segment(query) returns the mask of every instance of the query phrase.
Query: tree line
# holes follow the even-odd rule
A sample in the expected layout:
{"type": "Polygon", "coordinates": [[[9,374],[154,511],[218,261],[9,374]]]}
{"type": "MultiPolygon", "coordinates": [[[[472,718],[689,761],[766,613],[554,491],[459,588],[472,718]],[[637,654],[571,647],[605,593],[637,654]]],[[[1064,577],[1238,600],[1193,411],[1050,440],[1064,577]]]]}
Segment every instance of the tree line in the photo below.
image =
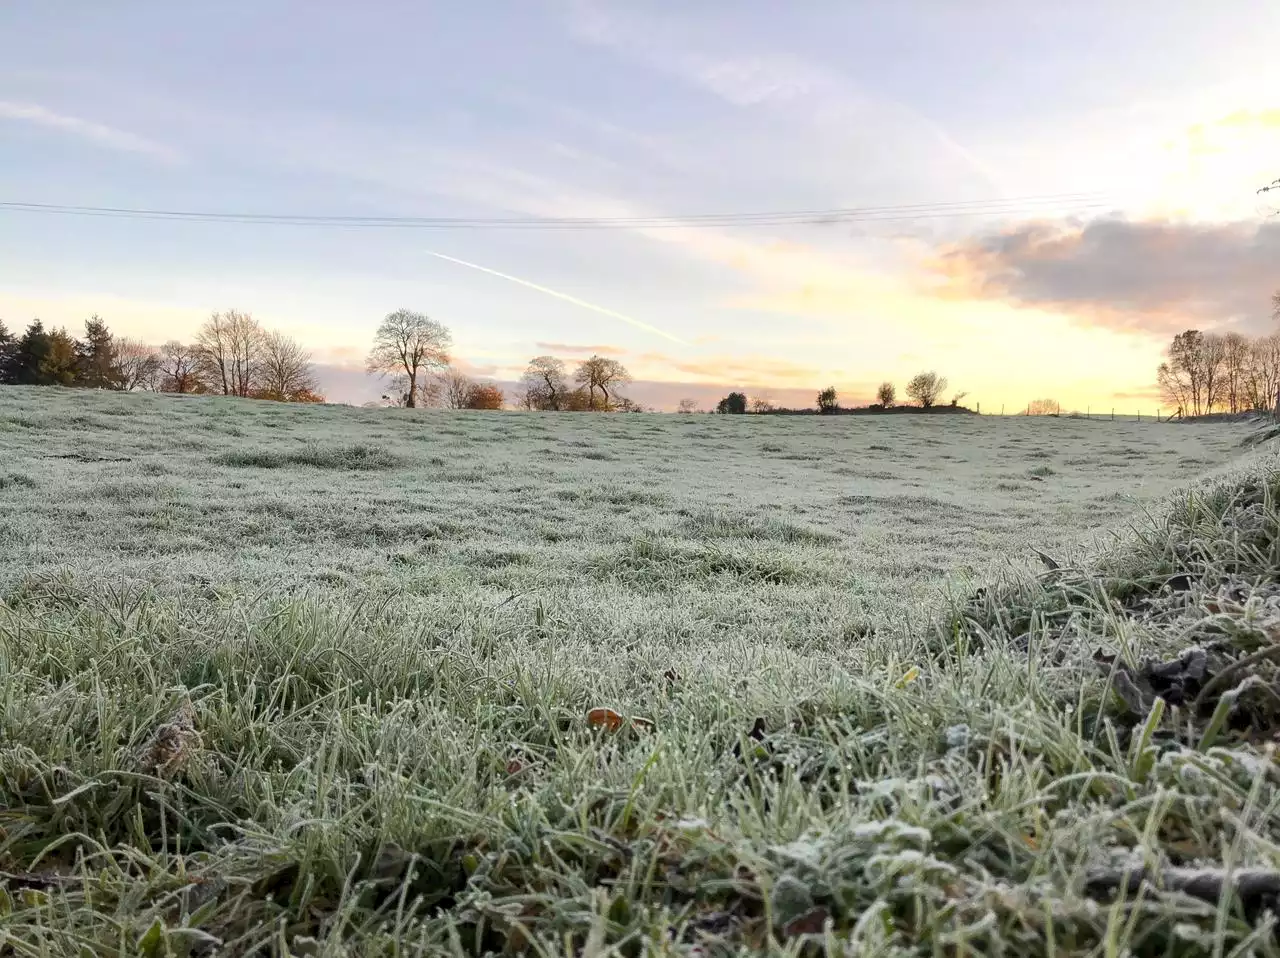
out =
{"type": "MultiPolygon", "coordinates": [[[[391,387],[382,397],[385,404],[409,408],[442,407],[457,409],[501,409],[506,399],[498,386],[477,382],[452,366],[452,331],[424,314],[401,309],[387,315],[378,328],[366,362],[366,371],[383,376],[391,387]]],[[[633,377],[619,361],[597,355],[582,360],[571,373],[564,361],[550,355],[534,356],[523,373],[514,404],[523,409],[545,411],[636,411],[639,407],[621,393],[633,377]]]]}
{"type": "Polygon", "coordinates": [[[1188,416],[1225,412],[1263,411],[1275,408],[1280,398],[1280,332],[1252,338],[1236,333],[1206,333],[1192,329],[1176,335],[1166,350],[1166,358],[1157,369],[1157,381],[1163,401],[1188,416]]]}
{"type": "MultiPolygon", "coordinates": [[[[938,405],[948,388],[948,380],[934,371],[920,372],[909,380],[904,391],[915,408],[929,410],[938,405]]],[[[776,405],[767,393],[749,397],[743,392],[733,391],[720,400],[714,411],[719,414],[745,414],[792,413],[800,411],[783,408],[776,405]]],[[[895,384],[886,380],[877,387],[876,402],[864,407],[854,407],[869,412],[877,412],[900,408],[895,384]]],[[[818,392],[816,399],[816,407],[819,414],[835,414],[849,410],[840,405],[837,390],[832,385],[818,392]]],[[[678,404],[678,413],[692,413],[697,411],[697,400],[685,399],[678,404]]],[[[968,393],[960,392],[952,397],[948,406],[959,409],[960,402],[968,393]]]]}
{"type": "Polygon", "coordinates": [[[0,320],[0,383],[19,385],[54,385],[127,391],[139,389],[175,393],[213,393],[291,402],[320,402],[310,354],[288,335],[265,329],[250,316],[233,310],[214,314],[202,325],[191,344],[172,340],[156,348],[134,339],[114,336],[99,315],[86,320],[84,336],[75,339],[65,328],[47,329],[39,319],[32,321],[20,335],[13,334],[0,320]]]}

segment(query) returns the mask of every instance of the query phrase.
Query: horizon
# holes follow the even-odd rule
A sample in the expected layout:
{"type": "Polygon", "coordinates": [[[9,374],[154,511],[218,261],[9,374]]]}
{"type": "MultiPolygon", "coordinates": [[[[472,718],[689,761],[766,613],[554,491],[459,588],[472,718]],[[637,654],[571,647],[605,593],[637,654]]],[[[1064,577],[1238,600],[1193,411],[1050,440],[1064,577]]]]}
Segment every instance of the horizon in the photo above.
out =
{"type": "Polygon", "coordinates": [[[505,385],[541,352],[574,361],[598,350],[621,360],[635,376],[634,399],[668,410],[688,395],[706,406],[733,389],[806,406],[828,385],[850,406],[871,402],[877,384],[933,368],[987,412],[1051,396],[1068,409],[1156,410],[1155,370],[1172,335],[1189,328],[1256,335],[1273,330],[1271,294],[1280,284],[1280,220],[1260,190],[1280,174],[1280,69],[1268,49],[1280,12],[1245,3],[1085,5],[1052,11],[1003,2],[962,13],[932,2],[778,13],[763,1],[659,13],[620,3],[560,2],[430,12],[401,4],[379,19],[337,3],[235,2],[209,9],[82,9],[72,22],[51,8],[0,9],[0,36],[17,37],[0,61],[0,132],[8,162],[0,210],[0,316],[17,332],[35,317],[75,334],[96,313],[118,334],[153,342],[189,338],[211,312],[239,308],[311,349],[328,399],[358,405],[384,390],[362,367],[377,324],[394,308],[421,310],[451,328],[461,370],[505,385]],[[31,204],[263,216],[418,217],[464,221],[432,228],[210,221],[33,210],[31,204]]]}

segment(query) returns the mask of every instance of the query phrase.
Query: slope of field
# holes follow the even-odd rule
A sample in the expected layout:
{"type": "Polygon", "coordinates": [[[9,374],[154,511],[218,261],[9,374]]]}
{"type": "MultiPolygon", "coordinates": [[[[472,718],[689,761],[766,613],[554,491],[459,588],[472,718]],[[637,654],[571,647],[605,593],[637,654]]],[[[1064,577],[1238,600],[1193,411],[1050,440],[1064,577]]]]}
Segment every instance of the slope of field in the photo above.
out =
{"type": "MultiPolygon", "coordinates": [[[[18,953],[263,951],[470,954],[488,948],[709,954],[740,946],[786,949],[837,938],[855,953],[962,951],[1030,954],[1142,943],[1212,930],[1248,934],[1227,906],[1201,913],[1163,899],[1104,907],[1085,894],[1085,873],[1119,848],[1162,856],[1162,822],[1177,819],[1186,859],[1220,858],[1227,812],[1254,831],[1271,779],[1239,798],[1230,766],[1193,773],[1144,751],[1191,728],[1215,763],[1198,711],[1168,731],[1142,694],[1118,714],[1104,687],[1117,673],[1150,694],[1140,655],[1169,651],[1195,602],[1162,619],[1122,615],[1111,604],[1162,595],[1180,574],[1179,597],[1227,587],[1242,610],[1276,563],[1270,551],[1229,533],[1238,501],[1222,492],[1205,520],[1192,504],[1161,525],[1140,510],[1236,455],[1246,427],[940,417],[865,419],[458,414],[292,407],[217,399],[9,390],[0,392],[0,806],[1,933],[18,953]],[[1096,529],[1121,536],[1106,563],[1070,561],[1096,529]],[[1034,545],[1068,566],[1036,581],[1034,545]],[[962,598],[1011,567],[1012,584],[962,598]],[[1101,644],[1110,673],[1087,658],[1101,644]]],[[[1275,503],[1258,492],[1247,520],[1271,535],[1275,503]]],[[[1240,862],[1263,851],[1230,832],[1240,862]]],[[[1230,671],[1215,659],[1197,681],[1230,671]]]]}

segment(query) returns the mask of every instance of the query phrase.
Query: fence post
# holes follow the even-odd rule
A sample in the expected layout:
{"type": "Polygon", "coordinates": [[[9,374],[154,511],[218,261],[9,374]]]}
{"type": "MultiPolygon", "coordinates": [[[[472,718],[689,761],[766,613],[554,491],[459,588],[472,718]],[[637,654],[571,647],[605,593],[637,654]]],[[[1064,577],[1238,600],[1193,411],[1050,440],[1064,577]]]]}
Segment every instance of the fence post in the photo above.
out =
{"type": "Polygon", "coordinates": [[[1002,403],[1001,412],[1001,413],[1002,418],[1005,414],[1005,407],[1002,403]]]}
{"type": "Polygon", "coordinates": [[[1111,420],[1114,421],[1115,417],[1115,412],[1114,407],[1111,411],[1111,420]]]}

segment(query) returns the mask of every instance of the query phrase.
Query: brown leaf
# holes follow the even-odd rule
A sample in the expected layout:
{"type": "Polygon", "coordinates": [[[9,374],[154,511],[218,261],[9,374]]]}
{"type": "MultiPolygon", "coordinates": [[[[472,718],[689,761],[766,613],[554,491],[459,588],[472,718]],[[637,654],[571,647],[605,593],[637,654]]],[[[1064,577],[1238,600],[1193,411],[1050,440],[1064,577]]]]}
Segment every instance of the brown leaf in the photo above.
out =
{"type": "Polygon", "coordinates": [[[592,727],[604,729],[611,732],[618,730],[624,724],[624,716],[610,708],[604,707],[596,707],[587,712],[587,721],[592,727]]]}
{"type": "Polygon", "coordinates": [[[784,937],[792,938],[804,935],[822,934],[829,915],[825,908],[817,906],[787,923],[782,930],[784,937]]]}
{"type": "Polygon", "coordinates": [[[513,758],[506,764],[506,772],[508,776],[514,776],[523,771],[524,766],[519,759],[513,758]]]}
{"type": "Polygon", "coordinates": [[[632,717],[631,724],[634,729],[638,731],[653,731],[655,727],[655,723],[650,719],[639,717],[632,717]]]}

